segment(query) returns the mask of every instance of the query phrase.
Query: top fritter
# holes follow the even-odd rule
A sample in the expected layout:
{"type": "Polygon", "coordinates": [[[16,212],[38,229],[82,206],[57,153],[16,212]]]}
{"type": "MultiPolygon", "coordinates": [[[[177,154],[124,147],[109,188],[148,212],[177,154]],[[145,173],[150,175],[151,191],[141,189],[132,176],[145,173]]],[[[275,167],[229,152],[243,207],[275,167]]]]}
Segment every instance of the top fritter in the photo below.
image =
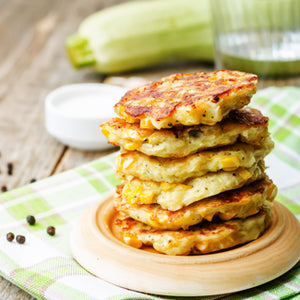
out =
{"type": "Polygon", "coordinates": [[[140,127],[154,129],[169,128],[180,124],[189,126],[201,124],[212,125],[220,121],[232,110],[241,108],[249,103],[252,96],[256,91],[257,76],[252,74],[236,71],[221,70],[209,73],[202,72],[196,73],[191,73],[175,74],[150,83],[127,92],[115,106],[116,113],[130,123],[136,123],[140,122],[140,127]]]}

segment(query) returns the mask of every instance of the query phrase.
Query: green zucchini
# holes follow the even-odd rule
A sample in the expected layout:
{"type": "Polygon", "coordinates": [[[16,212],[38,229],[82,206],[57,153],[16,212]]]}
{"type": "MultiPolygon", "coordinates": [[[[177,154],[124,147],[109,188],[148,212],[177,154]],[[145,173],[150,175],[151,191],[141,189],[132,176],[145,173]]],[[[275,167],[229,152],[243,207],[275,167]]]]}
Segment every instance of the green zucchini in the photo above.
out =
{"type": "Polygon", "coordinates": [[[153,0],[151,1],[134,1],[106,8],[87,17],[80,25],[77,33],[66,39],[66,47],[69,59],[75,68],[90,66],[100,73],[120,73],[169,62],[186,61],[198,61],[213,62],[213,38],[209,4],[209,0],[153,0]]]}

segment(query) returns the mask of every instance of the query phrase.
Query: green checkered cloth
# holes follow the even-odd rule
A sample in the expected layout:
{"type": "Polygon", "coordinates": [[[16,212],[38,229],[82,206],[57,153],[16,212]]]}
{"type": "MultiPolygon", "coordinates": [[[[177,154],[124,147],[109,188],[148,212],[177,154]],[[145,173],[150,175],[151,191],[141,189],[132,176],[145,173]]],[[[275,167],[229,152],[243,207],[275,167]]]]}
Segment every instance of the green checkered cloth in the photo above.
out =
{"type": "MultiPolygon", "coordinates": [[[[97,278],[82,268],[73,258],[70,250],[69,241],[70,232],[78,218],[89,205],[113,192],[118,182],[114,175],[114,161],[117,153],[115,153],[80,167],[5,193],[0,196],[0,274],[38,299],[117,299],[162,299],[162,297],[142,294],[127,290],[113,285],[97,278]],[[9,231],[26,236],[26,242],[22,245],[15,242],[8,242],[5,235],[9,231]],[[38,221],[35,225],[29,226],[26,221],[26,215],[34,215],[38,221]],[[57,234],[53,236],[47,235],[46,229],[49,224],[56,227],[57,234]]],[[[261,91],[254,97],[251,105],[260,108],[265,115],[270,116],[270,130],[276,143],[276,149],[266,159],[269,175],[279,187],[279,193],[277,199],[292,211],[299,220],[300,216],[300,88],[291,87],[279,88],[272,87],[261,91]]],[[[290,299],[299,297],[300,291],[300,263],[282,276],[266,284],[241,292],[221,297],[225,299],[290,299]]],[[[215,297],[195,297],[190,299],[217,299],[222,296],[215,297]]]]}

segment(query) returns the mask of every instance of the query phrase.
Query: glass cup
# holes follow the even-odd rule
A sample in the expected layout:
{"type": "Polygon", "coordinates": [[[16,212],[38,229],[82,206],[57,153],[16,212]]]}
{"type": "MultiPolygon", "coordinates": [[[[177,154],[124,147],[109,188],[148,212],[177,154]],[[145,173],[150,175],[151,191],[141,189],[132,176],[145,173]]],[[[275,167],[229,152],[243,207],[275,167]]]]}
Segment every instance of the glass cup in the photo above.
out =
{"type": "Polygon", "coordinates": [[[300,0],[210,0],[214,30],[215,52],[215,60],[216,68],[223,69],[223,68],[248,72],[267,77],[276,77],[300,74],[300,0]]]}

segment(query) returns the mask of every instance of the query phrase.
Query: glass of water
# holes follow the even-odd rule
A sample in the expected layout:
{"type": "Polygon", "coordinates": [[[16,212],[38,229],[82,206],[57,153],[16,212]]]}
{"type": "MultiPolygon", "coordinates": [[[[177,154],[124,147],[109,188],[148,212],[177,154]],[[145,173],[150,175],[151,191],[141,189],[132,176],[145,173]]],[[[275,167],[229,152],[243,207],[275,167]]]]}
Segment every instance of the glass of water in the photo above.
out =
{"type": "Polygon", "coordinates": [[[216,68],[220,69],[224,68],[249,72],[263,76],[276,77],[300,74],[300,0],[210,0],[215,37],[215,58],[216,68]]]}

